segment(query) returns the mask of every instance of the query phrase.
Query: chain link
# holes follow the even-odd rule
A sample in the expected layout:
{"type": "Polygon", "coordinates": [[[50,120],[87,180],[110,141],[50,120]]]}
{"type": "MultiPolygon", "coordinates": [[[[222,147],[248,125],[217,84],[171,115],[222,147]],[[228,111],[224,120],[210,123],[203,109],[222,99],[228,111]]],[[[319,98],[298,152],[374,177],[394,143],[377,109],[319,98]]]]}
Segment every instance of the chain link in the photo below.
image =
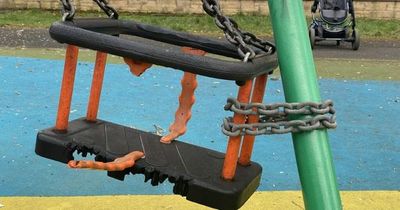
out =
{"type": "Polygon", "coordinates": [[[238,53],[245,63],[246,62],[256,57],[257,54],[251,46],[260,49],[268,54],[273,54],[275,51],[275,46],[270,42],[262,40],[258,38],[253,34],[240,30],[237,23],[231,18],[223,15],[221,10],[220,5],[218,0],[202,0],[203,4],[203,8],[206,13],[214,18],[216,26],[224,31],[225,36],[228,41],[238,47],[238,53]]]}
{"type": "Polygon", "coordinates": [[[71,4],[70,0],[60,0],[62,4],[62,9],[61,7],[62,13],[62,21],[68,21],[72,20],[75,14],[75,9],[73,5],[71,4]]]}
{"type": "MultiPolygon", "coordinates": [[[[62,14],[63,12],[62,19],[64,21],[69,21],[73,20],[75,13],[75,8],[71,2],[71,0],[60,0],[62,4],[62,14]]],[[[115,9],[108,5],[108,1],[104,0],[93,0],[109,17],[114,19],[118,19],[119,15],[115,9]]]]}
{"type": "Polygon", "coordinates": [[[330,99],[322,103],[309,102],[299,103],[276,103],[272,104],[252,103],[241,103],[233,98],[228,98],[227,103],[224,108],[237,114],[248,115],[259,115],[259,123],[243,124],[235,124],[231,118],[225,118],[223,123],[222,130],[224,134],[229,136],[250,135],[264,135],[292,133],[306,131],[310,131],[318,129],[326,129],[324,128],[332,129],[337,127],[336,120],[336,112],[333,107],[333,103],[330,99]],[[303,115],[305,119],[297,120],[290,120],[290,115],[303,115]]]}

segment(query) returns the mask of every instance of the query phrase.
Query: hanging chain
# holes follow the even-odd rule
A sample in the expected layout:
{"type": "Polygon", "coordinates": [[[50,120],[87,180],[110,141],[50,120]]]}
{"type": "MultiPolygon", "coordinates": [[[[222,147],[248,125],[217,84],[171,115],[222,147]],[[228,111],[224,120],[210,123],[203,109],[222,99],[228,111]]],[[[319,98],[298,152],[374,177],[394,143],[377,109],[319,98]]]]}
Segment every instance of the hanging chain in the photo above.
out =
{"type": "MultiPolygon", "coordinates": [[[[71,0],[60,0],[62,4],[62,14],[63,12],[62,19],[64,21],[69,21],[73,20],[75,13],[75,9],[72,3],[71,4],[71,0]]],[[[108,1],[104,0],[93,0],[109,17],[114,19],[118,19],[119,15],[116,10],[112,7],[108,5],[108,1]]]]}
{"type": "Polygon", "coordinates": [[[260,49],[268,54],[273,54],[275,51],[275,45],[268,41],[264,41],[258,38],[253,34],[240,30],[236,21],[229,17],[223,15],[220,8],[219,1],[217,0],[202,0],[203,4],[203,8],[206,13],[211,16],[215,18],[215,23],[220,29],[224,31],[225,36],[228,41],[238,47],[238,52],[244,62],[246,62],[256,57],[257,54],[251,46],[255,47],[260,49]]]}
{"type": "Polygon", "coordinates": [[[333,107],[333,103],[330,99],[322,103],[309,102],[299,103],[276,103],[272,104],[252,103],[241,103],[233,98],[229,98],[224,108],[237,114],[248,115],[259,115],[260,120],[258,123],[244,124],[235,124],[231,118],[225,118],[222,128],[222,132],[226,135],[230,136],[249,135],[260,135],[267,134],[265,135],[277,134],[292,133],[306,131],[310,131],[318,129],[332,129],[337,127],[336,120],[336,112],[333,107]],[[301,115],[305,116],[304,119],[298,120],[290,120],[289,115],[301,115]]]}

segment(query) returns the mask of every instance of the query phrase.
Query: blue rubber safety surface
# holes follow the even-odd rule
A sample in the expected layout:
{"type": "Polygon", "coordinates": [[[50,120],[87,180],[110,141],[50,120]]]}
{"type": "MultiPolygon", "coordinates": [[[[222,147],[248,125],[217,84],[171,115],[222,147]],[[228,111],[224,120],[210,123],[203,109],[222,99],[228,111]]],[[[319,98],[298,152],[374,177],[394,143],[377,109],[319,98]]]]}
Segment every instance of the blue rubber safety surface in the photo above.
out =
{"type": "MultiPolygon", "coordinates": [[[[167,182],[155,188],[148,183],[143,183],[144,177],[140,175],[127,177],[125,183],[107,177],[105,172],[84,170],[80,171],[68,169],[65,165],[35,155],[34,150],[36,134],[39,130],[54,126],[63,66],[63,61],[9,57],[0,57],[0,189],[0,196],[82,195],[143,194],[172,194],[172,187],[167,182]]],[[[333,99],[337,110],[339,127],[329,133],[340,190],[400,190],[400,124],[400,82],[354,81],[320,79],[322,99],[333,99]]],[[[107,66],[99,115],[103,119],[149,131],[155,131],[154,124],[167,130],[172,121],[177,107],[182,72],[164,67],[153,67],[139,78],[132,76],[126,65],[111,64],[107,66]]],[[[179,139],[220,151],[226,150],[226,138],[219,129],[223,118],[232,114],[223,110],[227,96],[236,96],[237,86],[232,82],[198,76],[199,84],[196,94],[196,101],[187,134],[179,139]]],[[[299,190],[300,186],[294,157],[294,153],[290,135],[259,136],[256,141],[253,160],[260,163],[263,167],[262,183],[258,190],[299,190]]],[[[93,63],[79,63],[71,112],[71,120],[85,115],[93,67],[93,63]]],[[[269,80],[265,102],[284,102],[281,80],[269,80]]]]}

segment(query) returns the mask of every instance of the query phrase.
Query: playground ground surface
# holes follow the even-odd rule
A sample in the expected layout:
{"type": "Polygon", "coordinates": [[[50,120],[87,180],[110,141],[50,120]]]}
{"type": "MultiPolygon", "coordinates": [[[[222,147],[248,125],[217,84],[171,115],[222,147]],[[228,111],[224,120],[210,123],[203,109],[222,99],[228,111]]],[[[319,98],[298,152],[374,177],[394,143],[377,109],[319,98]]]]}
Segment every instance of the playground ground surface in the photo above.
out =
{"type": "MultiPolygon", "coordinates": [[[[38,130],[52,126],[54,122],[61,78],[64,51],[59,48],[47,48],[29,45],[27,38],[24,45],[6,46],[0,44],[0,123],[3,127],[0,137],[2,144],[0,148],[0,209],[202,209],[200,205],[191,203],[180,197],[172,195],[172,187],[168,182],[156,187],[143,182],[144,177],[140,175],[129,177],[123,182],[107,178],[105,172],[91,171],[77,171],[68,169],[62,164],[38,157],[34,153],[35,136],[38,130]]],[[[378,42],[367,43],[357,53],[342,46],[338,48],[329,44],[316,47],[315,54],[322,99],[334,99],[338,115],[339,128],[328,132],[343,202],[344,209],[397,209],[400,204],[400,144],[398,140],[400,129],[398,124],[400,107],[400,79],[399,42],[394,41],[382,44],[378,42]]],[[[133,77],[119,58],[111,57],[107,70],[99,116],[103,119],[153,132],[154,124],[166,130],[173,118],[180,89],[181,71],[156,66],[139,78],[133,77]]],[[[244,205],[243,209],[304,209],[290,135],[259,137],[256,144],[254,160],[263,166],[263,175],[259,191],[244,205]]],[[[231,82],[199,77],[199,85],[196,95],[197,100],[187,134],[181,140],[220,151],[225,151],[226,139],[220,132],[221,119],[232,114],[222,111],[226,98],[235,95],[236,86],[231,82]]],[[[93,53],[83,50],[78,68],[71,118],[84,116],[93,66],[93,53]]],[[[268,82],[268,90],[264,100],[269,103],[284,100],[280,77],[275,73],[268,82]]]]}

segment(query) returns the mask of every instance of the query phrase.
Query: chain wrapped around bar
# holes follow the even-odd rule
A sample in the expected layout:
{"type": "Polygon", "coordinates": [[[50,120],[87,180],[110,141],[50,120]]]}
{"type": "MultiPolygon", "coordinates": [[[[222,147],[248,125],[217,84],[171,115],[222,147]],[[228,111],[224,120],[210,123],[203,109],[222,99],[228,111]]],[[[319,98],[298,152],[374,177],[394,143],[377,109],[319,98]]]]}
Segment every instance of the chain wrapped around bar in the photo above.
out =
{"type": "Polygon", "coordinates": [[[273,54],[275,51],[275,45],[268,41],[265,41],[258,38],[253,34],[240,30],[237,23],[231,18],[223,15],[220,8],[219,1],[217,0],[202,0],[203,4],[203,8],[206,13],[215,19],[215,23],[220,29],[224,31],[225,36],[228,41],[238,47],[238,52],[244,62],[246,62],[256,57],[257,54],[251,46],[255,47],[262,50],[268,54],[273,54]]]}
{"type": "MultiPolygon", "coordinates": [[[[62,13],[63,13],[62,17],[62,21],[69,21],[73,20],[75,13],[75,8],[71,2],[71,0],[60,0],[62,4],[62,13]]],[[[119,15],[116,10],[112,7],[108,5],[108,1],[104,0],[93,0],[107,15],[109,17],[114,19],[118,19],[119,15]]]]}
{"type": "Polygon", "coordinates": [[[306,131],[310,131],[318,129],[332,129],[337,127],[336,120],[336,112],[330,99],[322,103],[309,102],[299,103],[276,103],[272,104],[252,103],[240,103],[234,98],[228,98],[227,103],[224,108],[225,110],[244,115],[259,115],[259,122],[250,124],[235,124],[231,117],[225,118],[222,127],[222,132],[228,136],[251,135],[266,135],[292,133],[306,131]],[[304,116],[297,120],[290,120],[291,115],[304,116]]]}

